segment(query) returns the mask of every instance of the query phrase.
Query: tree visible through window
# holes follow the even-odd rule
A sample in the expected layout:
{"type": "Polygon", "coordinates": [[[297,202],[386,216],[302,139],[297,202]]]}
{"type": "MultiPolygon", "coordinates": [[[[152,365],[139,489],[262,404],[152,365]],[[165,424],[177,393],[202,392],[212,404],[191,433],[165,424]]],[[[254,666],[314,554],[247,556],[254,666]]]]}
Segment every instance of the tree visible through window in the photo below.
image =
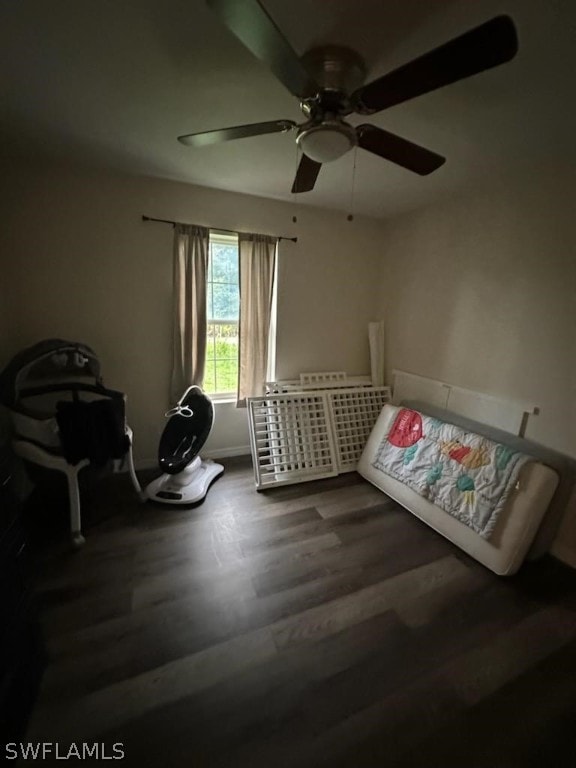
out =
{"type": "Polygon", "coordinates": [[[207,279],[207,340],[205,373],[203,387],[208,394],[227,394],[236,393],[238,377],[238,336],[239,314],[239,275],[238,242],[237,236],[220,234],[211,232],[210,237],[208,274],[207,279]]]}

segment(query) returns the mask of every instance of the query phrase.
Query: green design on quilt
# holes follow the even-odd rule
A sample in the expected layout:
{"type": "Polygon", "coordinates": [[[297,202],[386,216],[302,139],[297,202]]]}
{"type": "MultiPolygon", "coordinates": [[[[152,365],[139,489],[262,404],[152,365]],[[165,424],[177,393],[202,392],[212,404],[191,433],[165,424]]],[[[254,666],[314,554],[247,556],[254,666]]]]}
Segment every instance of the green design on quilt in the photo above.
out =
{"type": "Polygon", "coordinates": [[[459,476],[456,483],[457,489],[463,492],[475,490],[475,486],[474,481],[469,475],[464,474],[459,476]]]}
{"type": "Polygon", "coordinates": [[[426,483],[429,485],[434,485],[440,478],[442,474],[443,470],[443,463],[438,463],[431,468],[426,477],[426,483]]]}
{"type": "Polygon", "coordinates": [[[517,452],[503,445],[498,445],[495,450],[495,455],[496,465],[498,469],[502,470],[506,468],[513,455],[517,452]]]}
{"type": "Polygon", "coordinates": [[[403,464],[405,465],[409,464],[413,460],[418,448],[417,444],[414,444],[406,449],[404,453],[403,460],[403,464]]]}

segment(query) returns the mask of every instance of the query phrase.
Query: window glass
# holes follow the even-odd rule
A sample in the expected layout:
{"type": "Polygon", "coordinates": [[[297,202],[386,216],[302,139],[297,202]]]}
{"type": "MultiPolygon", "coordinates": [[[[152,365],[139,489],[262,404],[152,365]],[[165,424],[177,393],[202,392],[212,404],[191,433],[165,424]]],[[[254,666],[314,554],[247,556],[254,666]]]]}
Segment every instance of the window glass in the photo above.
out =
{"type": "Polygon", "coordinates": [[[239,275],[238,260],[238,242],[236,236],[226,236],[211,232],[210,239],[209,262],[207,288],[207,342],[205,374],[203,388],[208,394],[221,395],[236,393],[238,374],[239,275]]]}

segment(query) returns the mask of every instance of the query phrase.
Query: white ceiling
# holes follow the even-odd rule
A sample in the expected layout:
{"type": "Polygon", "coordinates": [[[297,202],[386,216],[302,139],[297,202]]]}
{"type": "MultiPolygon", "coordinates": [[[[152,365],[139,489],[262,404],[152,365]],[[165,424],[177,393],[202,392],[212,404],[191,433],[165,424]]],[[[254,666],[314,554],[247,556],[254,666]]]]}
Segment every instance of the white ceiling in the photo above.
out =
{"type": "MultiPolygon", "coordinates": [[[[133,172],[278,199],[293,200],[290,190],[297,163],[293,133],[254,137],[197,150],[177,143],[176,135],[246,123],[278,119],[303,120],[297,101],[237,40],[201,0],[0,0],[0,72],[1,133],[4,153],[56,154],[133,172]]],[[[510,63],[373,116],[370,121],[447,157],[447,164],[428,177],[420,177],[361,150],[323,167],[314,191],[297,196],[301,203],[385,217],[493,176],[538,168],[542,162],[575,162],[575,106],[573,76],[576,65],[576,4],[571,0],[287,0],[264,0],[264,5],[299,54],[320,43],[346,44],[364,55],[371,80],[500,13],[509,13],[518,25],[519,55],[510,63]],[[356,156],[354,200],[351,204],[353,162],[356,156]]],[[[366,122],[360,115],[351,122],[366,122]]]]}

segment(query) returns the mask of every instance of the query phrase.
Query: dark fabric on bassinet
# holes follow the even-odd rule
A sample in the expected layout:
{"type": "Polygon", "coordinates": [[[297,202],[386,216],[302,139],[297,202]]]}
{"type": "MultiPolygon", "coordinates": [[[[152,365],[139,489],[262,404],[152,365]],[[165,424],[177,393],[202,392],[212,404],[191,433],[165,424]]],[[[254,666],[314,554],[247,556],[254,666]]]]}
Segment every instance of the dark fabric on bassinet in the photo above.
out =
{"type": "Polygon", "coordinates": [[[109,398],[91,401],[62,401],[57,403],[56,419],[58,424],[63,454],[69,464],[75,465],[85,458],[97,466],[104,466],[109,460],[123,458],[130,445],[130,441],[125,432],[124,405],[123,398],[109,398]]]}

